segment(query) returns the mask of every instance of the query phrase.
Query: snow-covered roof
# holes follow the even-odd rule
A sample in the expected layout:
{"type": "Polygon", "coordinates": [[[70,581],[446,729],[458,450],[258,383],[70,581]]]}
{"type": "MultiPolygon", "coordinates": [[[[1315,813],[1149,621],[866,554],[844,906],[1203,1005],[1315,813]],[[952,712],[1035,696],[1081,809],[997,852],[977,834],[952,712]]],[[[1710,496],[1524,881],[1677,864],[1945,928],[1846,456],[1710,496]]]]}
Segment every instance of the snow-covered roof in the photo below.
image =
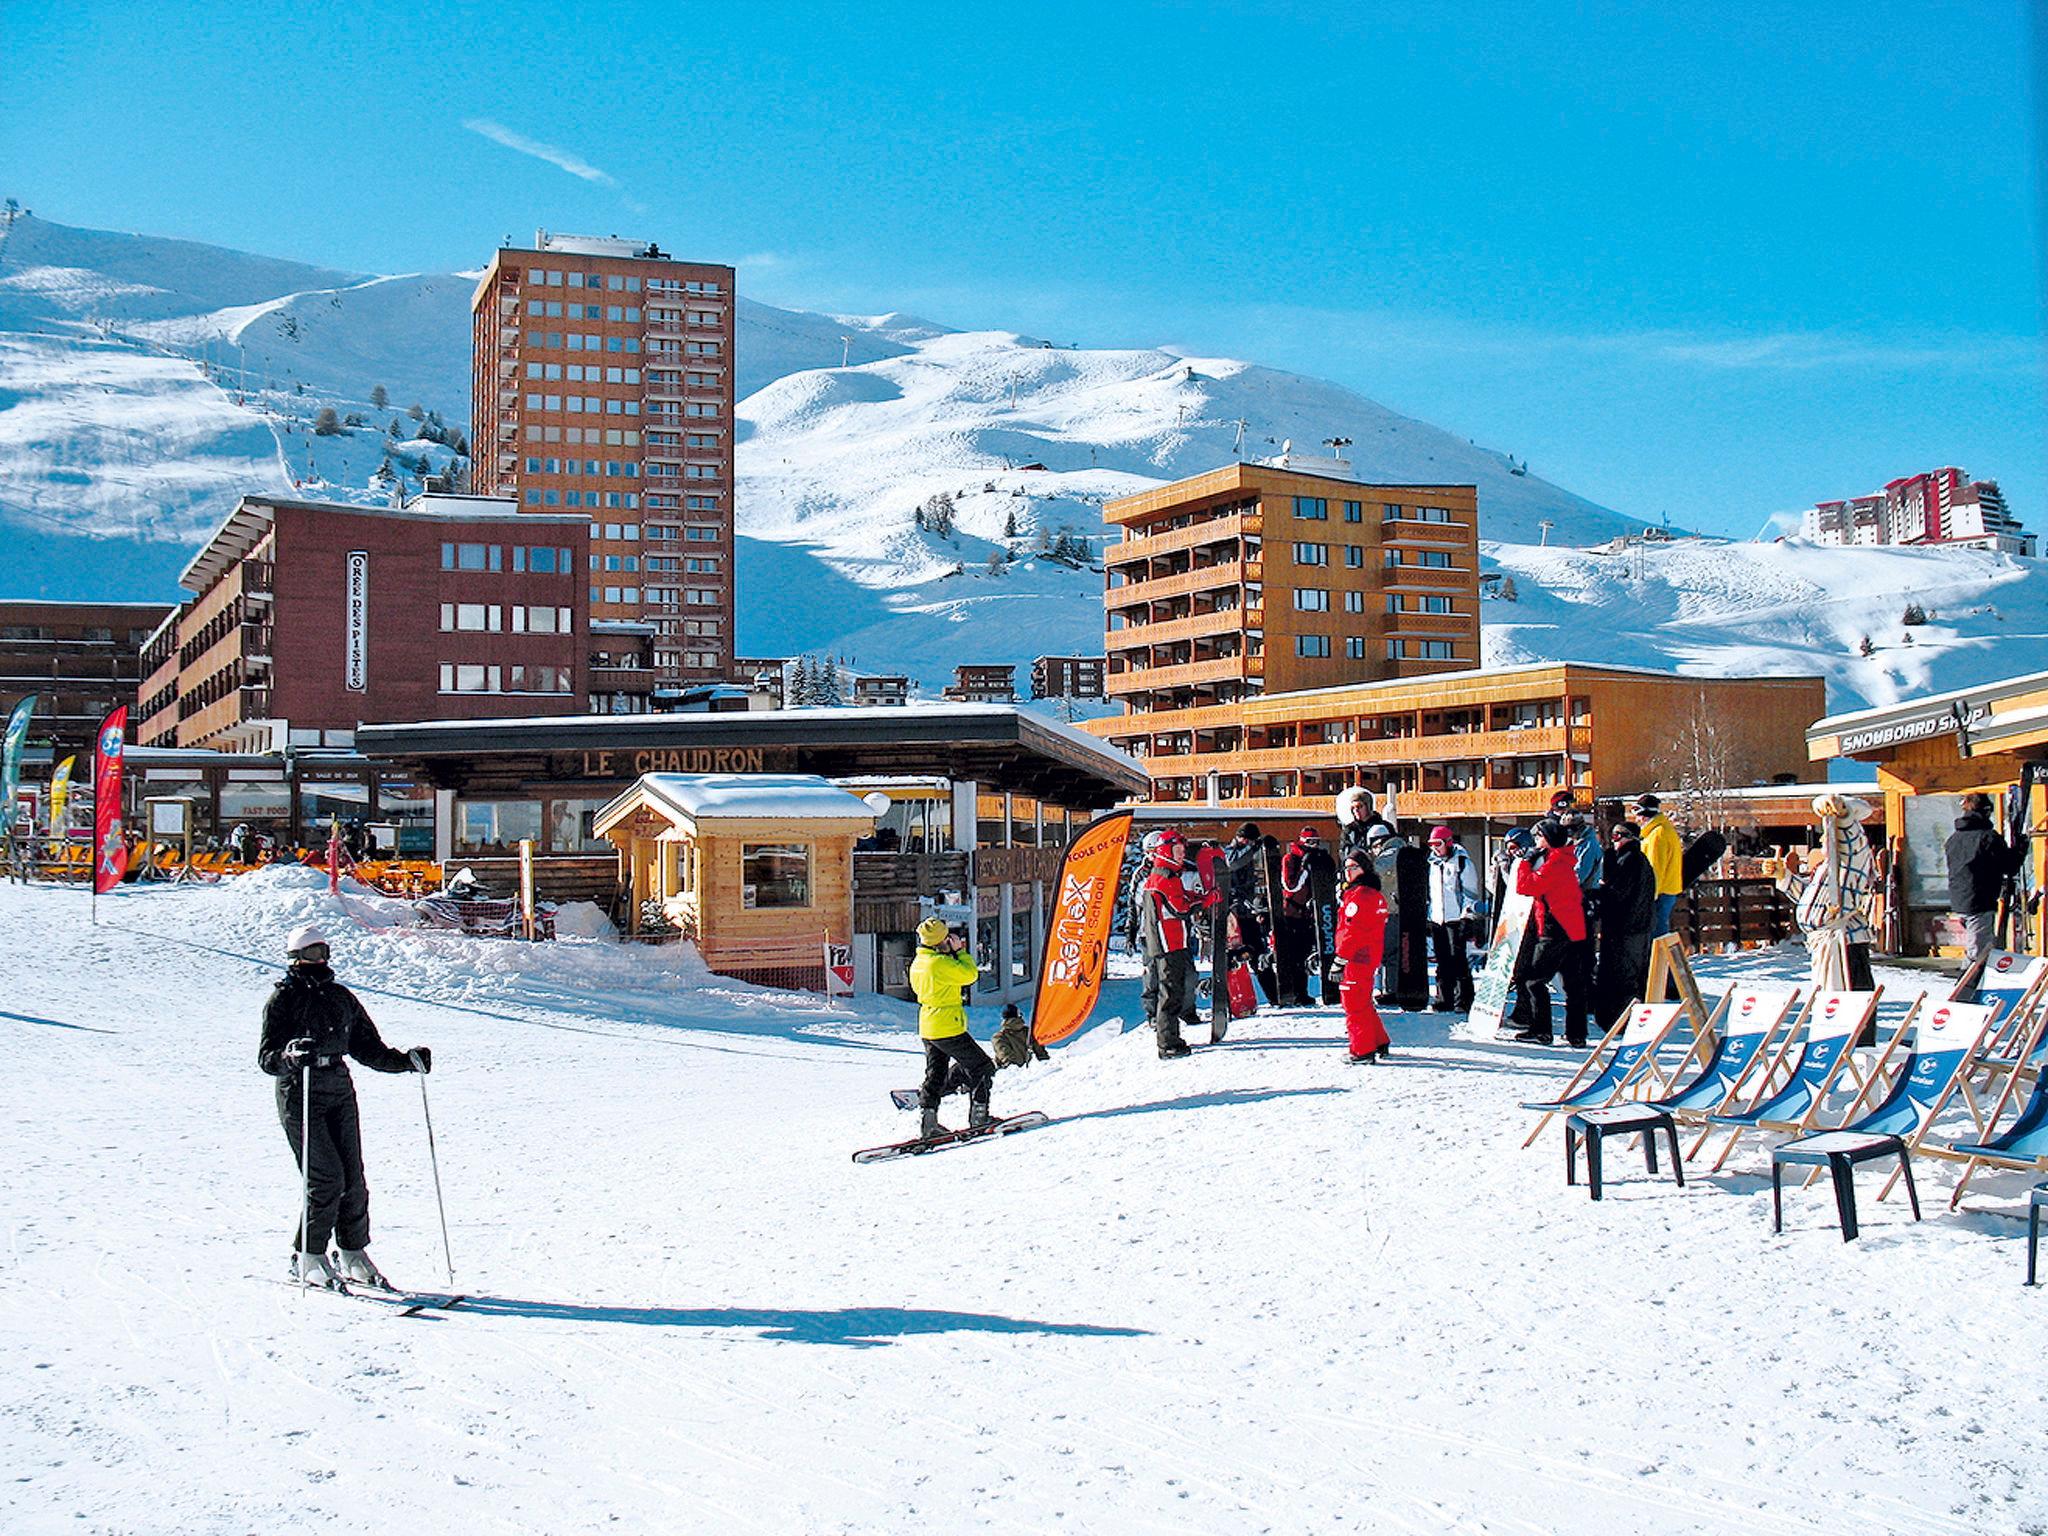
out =
{"type": "Polygon", "coordinates": [[[1809,738],[1836,735],[1843,732],[1888,723],[1897,718],[1917,716],[1964,702],[1989,704],[1999,698],[2048,688],[2048,670],[2019,675],[1935,694],[1920,695],[1892,704],[1829,716],[1818,721],[1809,729],[1809,738]]]}
{"type": "Polygon", "coordinates": [[[600,812],[595,824],[599,832],[615,823],[628,802],[641,794],[696,822],[713,819],[874,821],[874,813],[856,796],[820,776],[807,774],[699,774],[647,773],[600,812]]]}
{"type": "Polygon", "coordinates": [[[1563,658],[1524,662],[1517,662],[1361,682],[1330,685],[1318,688],[1256,695],[1240,702],[1248,704],[1279,699],[1310,698],[1325,695],[1398,691],[1436,684],[1459,684],[1471,680],[1492,680],[1565,668],[1601,674],[1640,677],[1676,682],[1812,682],[1819,674],[1752,674],[1737,678],[1718,673],[1678,673],[1667,669],[1563,658]]]}

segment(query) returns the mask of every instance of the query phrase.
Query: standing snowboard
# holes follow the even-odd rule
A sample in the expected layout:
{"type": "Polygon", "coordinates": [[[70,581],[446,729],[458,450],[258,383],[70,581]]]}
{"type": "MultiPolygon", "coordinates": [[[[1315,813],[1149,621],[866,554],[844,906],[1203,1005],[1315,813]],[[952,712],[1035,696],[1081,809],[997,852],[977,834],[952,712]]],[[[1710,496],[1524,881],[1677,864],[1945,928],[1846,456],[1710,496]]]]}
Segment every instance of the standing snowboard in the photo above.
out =
{"type": "Polygon", "coordinates": [[[1428,955],[1429,855],[1421,849],[1404,845],[1395,853],[1394,868],[1398,909],[1400,913],[1394,987],[1398,1007],[1407,1011],[1425,1010],[1430,1001],[1428,955]]]}
{"type": "Polygon", "coordinates": [[[1335,939],[1337,888],[1334,872],[1319,867],[1311,871],[1310,890],[1310,906],[1316,935],[1312,969],[1320,989],[1320,1001],[1326,1007],[1338,1001],[1343,962],[1334,955],[1335,939]]]}

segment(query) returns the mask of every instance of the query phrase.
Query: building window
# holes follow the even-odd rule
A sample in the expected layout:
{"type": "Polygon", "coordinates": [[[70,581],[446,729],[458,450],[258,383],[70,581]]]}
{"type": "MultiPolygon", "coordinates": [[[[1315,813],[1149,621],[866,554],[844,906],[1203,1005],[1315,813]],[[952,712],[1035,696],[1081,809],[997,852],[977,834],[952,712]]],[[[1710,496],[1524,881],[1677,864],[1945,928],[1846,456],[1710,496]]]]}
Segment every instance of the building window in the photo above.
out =
{"type": "Polygon", "coordinates": [[[1398,520],[1402,515],[1402,505],[1397,503],[1384,503],[1383,508],[1383,520],[1398,520]]]}
{"type": "Polygon", "coordinates": [[[1420,552],[1418,563],[1424,568],[1449,569],[1453,565],[1449,551],[1426,550],[1420,552]]]}
{"type": "Polygon", "coordinates": [[[1452,642],[1437,640],[1421,641],[1421,654],[1423,659],[1442,660],[1451,660],[1454,656],[1452,642]]]}
{"type": "Polygon", "coordinates": [[[1297,519],[1308,520],[1327,520],[1327,500],[1324,498],[1297,496],[1293,498],[1294,515],[1297,519]]]}
{"type": "Polygon", "coordinates": [[[1347,545],[1345,563],[1348,568],[1362,568],[1364,564],[1364,548],[1359,545],[1347,545]]]}
{"type": "Polygon", "coordinates": [[[1351,523],[1362,523],[1362,502],[1347,499],[1344,503],[1344,521],[1351,523]]]}
{"type": "Polygon", "coordinates": [[[1426,595],[1422,599],[1421,612],[1433,614],[1451,614],[1455,612],[1452,599],[1448,596],[1426,595]]]}
{"type": "Polygon", "coordinates": [[[1311,612],[1327,612],[1329,608],[1329,593],[1327,589],[1315,589],[1295,588],[1293,592],[1293,605],[1296,611],[1311,612]]]}
{"type": "Polygon", "coordinates": [[[810,846],[800,844],[743,844],[741,849],[742,869],[742,904],[745,909],[799,908],[810,906],[810,846]]]}
{"type": "Polygon", "coordinates": [[[1361,613],[1365,611],[1364,593],[1354,590],[1344,592],[1343,612],[1351,613],[1361,613]]]}
{"type": "Polygon", "coordinates": [[[454,664],[440,663],[441,692],[471,693],[500,692],[501,669],[498,665],[454,664]]]}
{"type": "Polygon", "coordinates": [[[1328,546],[1320,543],[1294,543],[1293,548],[1293,557],[1296,564],[1302,566],[1326,566],[1328,562],[1328,546]]]}
{"type": "Polygon", "coordinates": [[[1325,635],[1297,635],[1296,640],[1296,656],[1306,658],[1328,658],[1331,654],[1330,637],[1325,635]]]}

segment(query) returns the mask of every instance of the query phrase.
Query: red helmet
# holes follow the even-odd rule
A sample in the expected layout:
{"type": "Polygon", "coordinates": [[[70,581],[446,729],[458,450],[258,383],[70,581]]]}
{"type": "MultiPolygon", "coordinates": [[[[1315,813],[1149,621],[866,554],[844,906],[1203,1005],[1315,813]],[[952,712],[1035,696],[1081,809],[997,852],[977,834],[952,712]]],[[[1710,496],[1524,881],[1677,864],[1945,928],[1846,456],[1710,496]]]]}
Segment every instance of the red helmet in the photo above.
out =
{"type": "Polygon", "coordinates": [[[1155,865],[1166,868],[1181,868],[1186,862],[1186,840],[1179,831],[1170,828],[1162,831],[1155,846],[1153,856],[1155,865]]]}

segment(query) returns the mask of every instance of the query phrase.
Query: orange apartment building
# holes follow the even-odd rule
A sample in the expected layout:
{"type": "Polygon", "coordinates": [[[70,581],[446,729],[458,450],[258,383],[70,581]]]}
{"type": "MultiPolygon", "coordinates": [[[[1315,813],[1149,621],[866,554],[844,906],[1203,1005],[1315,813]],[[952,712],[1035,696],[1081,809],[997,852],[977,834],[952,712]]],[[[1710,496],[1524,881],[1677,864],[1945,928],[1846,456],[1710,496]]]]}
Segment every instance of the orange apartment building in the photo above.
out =
{"type": "Polygon", "coordinates": [[[1480,662],[1476,490],[1470,486],[1369,485],[1341,476],[1241,463],[1106,504],[1105,518],[1123,537],[1105,553],[1107,694],[1128,712],[1099,726],[1116,744],[1139,757],[1173,749],[1203,721],[1236,722],[1228,706],[1264,694],[1475,667],[1480,662]]]}
{"type": "Polygon", "coordinates": [[[647,242],[538,233],[531,250],[507,246],[494,253],[473,297],[473,488],[478,494],[514,497],[522,512],[580,513],[590,520],[589,608],[592,621],[645,621],[655,627],[654,661],[659,688],[727,681],[732,669],[734,611],[733,540],[734,268],[679,261],[647,242]]]}
{"type": "MultiPolygon", "coordinates": [[[[1807,777],[1806,731],[1825,709],[1825,682],[1821,677],[1708,678],[1574,662],[1547,662],[1259,696],[1188,712],[1179,731],[1148,733],[1153,748],[1145,757],[1153,801],[1329,815],[1337,792],[1356,782],[1382,795],[1393,791],[1404,824],[1445,822],[1466,831],[1484,820],[1537,817],[1561,788],[1585,798],[1671,788],[1678,769],[1672,746],[1699,717],[1714,734],[1731,785],[1807,777]]],[[[1116,741],[1126,720],[1109,719],[1086,727],[1116,741]]]]}

